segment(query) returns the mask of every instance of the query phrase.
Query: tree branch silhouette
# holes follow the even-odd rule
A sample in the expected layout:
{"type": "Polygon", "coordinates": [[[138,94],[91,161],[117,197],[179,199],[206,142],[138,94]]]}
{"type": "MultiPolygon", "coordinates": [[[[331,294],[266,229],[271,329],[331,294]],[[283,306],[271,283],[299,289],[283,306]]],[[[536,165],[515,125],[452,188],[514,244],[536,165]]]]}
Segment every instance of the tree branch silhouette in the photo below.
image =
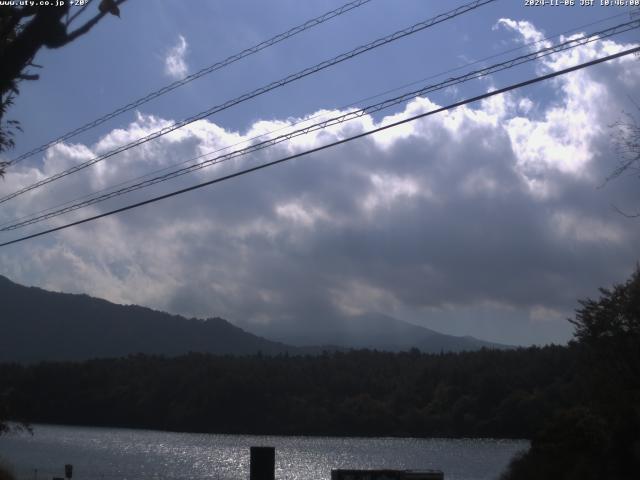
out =
{"type": "MultiPolygon", "coordinates": [[[[36,81],[41,77],[27,70],[34,65],[32,61],[39,50],[44,47],[52,49],[63,47],[89,32],[108,14],[119,16],[119,6],[127,0],[101,0],[98,6],[98,13],[75,30],[68,31],[69,25],[86,11],[88,4],[69,17],[69,2],[59,6],[26,6],[20,8],[6,5],[0,6],[0,64],[2,68],[0,72],[0,153],[14,146],[13,135],[20,125],[14,121],[4,121],[4,116],[19,92],[18,85],[20,81],[36,81]]],[[[0,161],[0,176],[4,176],[7,163],[0,161]]]]}

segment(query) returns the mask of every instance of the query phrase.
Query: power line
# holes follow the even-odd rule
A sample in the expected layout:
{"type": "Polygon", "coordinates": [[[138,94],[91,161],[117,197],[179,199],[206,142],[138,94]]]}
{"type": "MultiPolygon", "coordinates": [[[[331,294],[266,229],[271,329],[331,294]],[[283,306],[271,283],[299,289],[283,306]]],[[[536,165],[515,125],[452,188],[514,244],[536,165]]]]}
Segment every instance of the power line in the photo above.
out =
{"type": "MultiPolygon", "coordinates": [[[[115,190],[111,192],[44,213],[40,215],[36,214],[31,218],[13,223],[2,227],[0,231],[10,231],[40,222],[144,188],[217,164],[271,147],[285,141],[377,112],[433,92],[521,65],[550,55],[582,46],[589,43],[629,31],[640,27],[640,20],[635,20],[593,33],[585,37],[574,39],[524,55],[432,85],[426,86],[416,90],[340,115],[319,122],[248,146],[168,173],[115,190]]],[[[210,152],[196,157],[201,158],[211,154],[210,152]]]]}
{"type": "MultiPolygon", "coordinates": [[[[104,188],[38,211],[33,213],[0,223],[0,228],[12,223],[16,223],[29,218],[64,207],[79,201],[91,198],[99,194],[166,171],[172,168],[195,161],[207,155],[217,153],[242,144],[248,143],[294,126],[320,118],[327,117],[323,113],[297,122],[285,127],[281,127],[226,146],[189,159],[172,164],[167,166],[104,188]]],[[[526,49],[538,44],[543,43],[582,29],[624,16],[628,16],[633,19],[633,15],[626,12],[616,14],[554,34],[538,40],[488,56],[472,62],[468,62],[462,65],[399,86],[355,101],[338,108],[338,110],[345,110],[363,102],[379,98],[387,94],[393,93],[431,79],[440,77],[486,61],[491,59],[500,57],[513,52],[526,49]]]]}
{"type": "MultiPolygon", "coordinates": [[[[169,170],[175,167],[195,161],[205,156],[223,151],[239,145],[248,143],[297,125],[321,118],[326,117],[325,113],[316,115],[296,122],[287,126],[278,128],[235,143],[227,145],[201,155],[160,168],[138,176],[61,203],[17,218],[0,223],[0,229],[7,225],[25,220],[78,202],[126,185],[141,179],[150,177],[169,170]]],[[[413,81],[355,101],[337,108],[340,110],[345,110],[366,101],[372,100],[416,85],[422,82],[449,74],[471,66],[483,63],[488,60],[500,57],[513,52],[523,50],[574,32],[624,16],[634,17],[626,12],[613,15],[550,35],[542,39],[527,43],[465,64],[413,81]]]]}
{"type": "Polygon", "coordinates": [[[451,19],[497,0],[476,0],[469,3],[396,32],[337,56],[262,87],[180,121],[167,126],[148,135],[63,171],[48,177],[24,188],[0,198],[0,204],[27,192],[84,169],[101,161],[171,132],[194,122],[200,120],[238,104],[283,86],[374,49],[418,32],[435,25],[451,19]]]}
{"type": "Polygon", "coordinates": [[[103,213],[29,235],[0,244],[1,247],[10,245],[99,219],[136,208],[211,185],[238,177],[301,157],[324,150],[392,128],[410,122],[448,110],[504,93],[585,68],[638,52],[640,52],[640,46],[623,51],[541,76],[537,77],[445,106],[398,121],[343,139],[263,164],[249,168],[205,182],[119,208],[103,213]]]}
{"type": "Polygon", "coordinates": [[[539,40],[533,41],[511,49],[505,50],[499,53],[484,57],[478,60],[461,65],[440,73],[423,78],[377,94],[371,97],[366,98],[353,103],[346,107],[349,107],[360,102],[365,101],[412,86],[416,85],[426,80],[439,77],[452,72],[458,71],[471,66],[485,62],[489,60],[503,56],[507,54],[525,49],[541,43],[547,42],[554,39],[577,31],[598,24],[623,16],[630,16],[631,20],[633,18],[629,13],[625,12],[612,15],[599,20],[578,26],[546,37],[539,40]]]}
{"type": "Polygon", "coordinates": [[[161,96],[203,76],[228,66],[244,58],[254,54],[341,15],[372,1],[370,0],[356,0],[347,3],[337,8],[305,22],[258,44],[239,52],[172,83],[150,93],[92,121],[21,155],[8,162],[11,165],[18,163],[59,143],[102,124],[107,121],[161,96]]]}

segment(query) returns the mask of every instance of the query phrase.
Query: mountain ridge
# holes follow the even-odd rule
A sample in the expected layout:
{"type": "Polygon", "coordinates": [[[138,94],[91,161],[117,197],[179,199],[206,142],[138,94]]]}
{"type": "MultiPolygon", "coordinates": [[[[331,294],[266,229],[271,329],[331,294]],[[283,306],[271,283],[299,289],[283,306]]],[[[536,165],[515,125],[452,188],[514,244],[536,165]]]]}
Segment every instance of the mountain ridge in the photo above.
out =
{"type": "Polygon", "coordinates": [[[441,333],[423,326],[417,325],[382,314],[367,313],[349,316],[336,316],[325,319],[322,326],[310,333],[298,331],[294,322],[268,332],[266,328],[253,328],[248,324],[243,324],[244,328],[267,338],[300,347],[310,346],[314,342],[338,347],[365,348],[389,351],[403,351],[416,348],[428,353],[438,353],[442,351],[453,351],[476,350],[482,348],[495,348],[499,349],[512,348],[512,346],[481,340],[471,336],[458,336],[441,333]]]}
{"type": "Polygon", "coordinates": [[[0,362],[79,361],[93,358],[120,357],[139,353],[172,356],[193,352],[227,355],[278,354],[311,355],[329,351],[363,348],[395,351],[416,348],[429,352],[475,350],[483,347],[496,348],[502,347],[475,339],[451,336],[379,315],[377,329],[372,329],[374,316],[351,319],[353,334],[318,337],[315,342],[305,345],[293,345],[248,331],[220,317],[203,319],[189,318],[137,305],[122,305],[84,294],[61,293],[20,285],[0,275],[0,332],[0,362]],[[393,338],[384,328],[391,321],[405,331],[401,338],[386,344],[382,340],[393,338]],[[359,338],[358,331],[377,330],[378,340],[359,338]],[[427,333],[422,344],[406,343],[407,331],[409,337],[418,338],[420,333],[427,333]]]}
{"type": "Polygon", "coordinates": [[[0,348],[0,361],[13,361],[28,362],[48,360],[81,360],[92,358],[124,356],[137,353],[157,354],[173,356],[193,351],[222,354],[254,354],[260,352],[267,354],[294,353],[297,349],[277,342],[273,342],[247,332],[225,320],[217,317],[206,319],[188,318],[136,305],[120,305],[84,294],[76,294],[52,292],[36,287],[26,287],[15,283],[5,277],[0,276],[0,297],[2,305],[0,348]]]}

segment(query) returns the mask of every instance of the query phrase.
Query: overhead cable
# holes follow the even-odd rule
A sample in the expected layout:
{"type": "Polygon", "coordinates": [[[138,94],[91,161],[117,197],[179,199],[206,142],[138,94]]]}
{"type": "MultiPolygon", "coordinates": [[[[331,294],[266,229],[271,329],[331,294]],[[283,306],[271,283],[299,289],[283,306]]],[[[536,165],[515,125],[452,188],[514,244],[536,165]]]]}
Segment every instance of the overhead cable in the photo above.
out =
{"type": "Polygon", "coordinates": [[[540,76],[467,99],[416,115],[355,135],[282,158],[217,178],[195,185],[102,213],[12,240],[0,244],[1,247],[21,242],[75,226],[120,213],[208,186],[248,174],[298,158],[321,151],[395,127],[448,110],[537,83],[549,79],[638,52],[640,52],[640,47],[635,47],[571,67],[540,76]]]}
{"type": "Polygon", "coordinates": [[[172,83],[152,92],[117,109],[60,136],[9,161],[9,165],[16,164],[61,142],[65,141],[106,122],[124,113],[132,110],[150,101],[174,90],[201,77],[228,66],[242,59],[283,41],[361,6],[372,0],[356,0],[347,3],[337,8],[305,22],[258,44],[239,52],[172,83]]]}
{"type": "MultiPolygon", "coordinates": [[[[217,149],[187,160],[183,160],[129,179],[119,182],[115,184],[26,215],[0,223],[0,229],[5,226],[68,206],[79,202],[136,182],[170,170],[181,165],[188,164],[208,155],[225,151],[242,144],[247,144],[289,128],[318,119],[328,117],[323,112],[303,120],[299,120],[290,125],[280,127],[217,149]]],[[[553,34],[541,39],[526,43],[480,59],[466,63],[439,73],[431,75],[355,101],[338,108],[336,110],[346,110],[367,101],[373,100],[384,96],[422,83],[428,80],[441,77],[487,61],[514,52],[531,48],[536,45],[541,44],[577,31],[624,16],[630,15],[626,12],[605,17],[595,21],[565,30],[559,33],[553,34]]]]}
{"type": "Polygon", "coordinates": [[[281,87],[332,66],[384,45],[413,34],[440,23],[451,19],[497,0],[476,0],[474,1],[401,30],[354,49],[291,75],[228,101],[180,121],[167,126],[129,143],[43,179],[19,190],[0,198],[0,204],[32,190],[77,172],[113,156],[160,137],[185,126],[275,89],[281,87]]]}
{"type": "MultiPolygon", "coordinates": [[[[108,193],[81,201],[19,221],[1,227],[0,231],[10,231],[40,222],[144,188],[176,178],[186,174],[242,156],[268,148],[291,139],[368,115],[409,101],[418,97],[492,74],[543,58],[549,55],[576,48],[580,46],[634,29],[640,28],[640,20],[635,20],[593,33],[587,36],[573,39],[481,69],[431,85],[355,110],[268,139],[200,162],[113,191],[108,193]]],[[[212,154],[210,152],[198,156],[196,159],[212,154]]]]}

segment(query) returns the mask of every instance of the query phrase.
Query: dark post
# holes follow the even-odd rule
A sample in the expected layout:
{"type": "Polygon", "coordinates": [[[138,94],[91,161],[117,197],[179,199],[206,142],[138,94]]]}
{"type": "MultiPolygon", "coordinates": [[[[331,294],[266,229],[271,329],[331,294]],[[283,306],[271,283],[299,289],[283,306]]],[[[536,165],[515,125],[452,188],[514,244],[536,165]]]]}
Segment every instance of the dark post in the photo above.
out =
{"type": "Polygon", "coordinates": [[[73,467],[71,464],[65,464],[65,478],[68,479],[72,479],[73,467]]]}
{"type": "Polygon", "coordinates": [[[275,447],[250,447],[250,480],[275,480],[275,447]]]}

